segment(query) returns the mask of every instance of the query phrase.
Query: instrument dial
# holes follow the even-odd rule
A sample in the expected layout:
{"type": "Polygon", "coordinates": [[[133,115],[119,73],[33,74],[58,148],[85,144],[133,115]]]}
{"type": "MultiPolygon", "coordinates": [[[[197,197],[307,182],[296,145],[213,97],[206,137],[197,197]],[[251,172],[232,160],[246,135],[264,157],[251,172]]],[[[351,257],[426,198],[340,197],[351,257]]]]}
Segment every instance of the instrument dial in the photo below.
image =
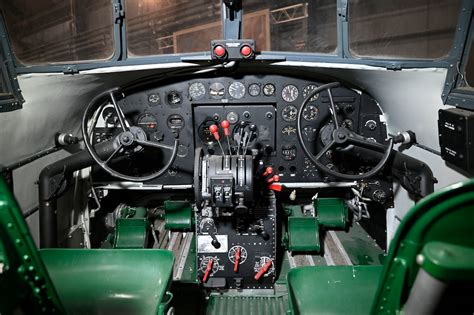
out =
{"type": "Polygon", "coordinates": [[[265,96],[270,96],[274,95],[276,89],[274,85],[270,83],[266,83],[263,88],[263,92],[265,96]]]}
{"type": "Polygon", "coordinates": [[[295,134],[296,136],[296,128],[295,128],[292,126],[289,125],[285,126],[282,130],[282,134],[284,135],[291,136],[289,135],[295,134]]]}
{"type": "Polygon", "coordinates": [[[108,126],[109,125],[116,125],[116,124],[118,121],[117,113],[112,105],[108,105],[103,109],[102,113],[102,117],[108,126]]]}
{"type": "Polygon", "coordinates": [[[138,118],[137,125],[143,129],[145,131],[146,131],[150,132],[156,130],[157,124],[158,124],[156,118],[152,115],[149,113],[145,113],[138,118]]]}
{"type": "Polygon", "coordinates": [[[233,82],[229,87],[229,95],[235,99],[240,99],[244,97],[246,89],[245,88],[244,84],[243,84],[240,82],[233,82]]]}
{"type": "Polygon", "coordinates": [[[194,100],[198,100],[204,97],[206,90],[204,84],[200,82],[193,82],[189,87],[189,96],[194,100]]]}
{"type": "Polygon", "coordinates": [[[303,111],[303,118],[308,121],[313,121],[317,119],[319,115],[319,110],[316,106],[312,105],[309,105],[305,107],[303,111]]]}
{"type": "Polygon", "coordinates": [[[293,122],[296,120],[297,116],[297,108],[293,105],[287,105],[282,111],[282,118],[287,122],[293,122]]]}
{"type": "Polygon", "coordinates": [[[219,99],[224,97],[225,93],[225,88],[223,84],[219,82],[214,82],[216,83],[211,84],[209,88],[209,95],[214,99],[219,99]]]}
{"type": "Polygon", "coordinates": [[[232,246],[228,253],[228,257],[231,262],[231,263],[235,263],[235,259],[236,255],[238,249],[240,249],[240,257],[239,264],[241,264],[245,262],[248,256],[247,251],[244,247],[239,245],[232,246]]]}
{"type": "Polygon", "coordinates": [[[281,94],[283,99],[287,102],[292,103],[290,102],[294,102],[297,98],[299,94],[299,92],[298,88],[294,85],[291,85],[291,84],[284,87],[281,94]]]}
{"type": "MultiPolygon", "coordinates": [[[[310,93],[316,89],[317,89],[317,86],[313,84],[310,84],[304,88],[303,91],[303,98],[306,99],[309,95],[310,93]]],[[[319,97],[319,93],[316,93],[310,100],[311,102],[317,100],[319,97]]]]}
{"type": "Polygon", "coordinates": [[[148,102],[151,104],[155,105],[160,103],[160,98],[159,94],[155,93],[153,93],[148,96],[148,102]]]}
{"type": "Polygon", "coordinates": [[[255,96],[254,97],[259,95],[261,91],[261,88],[259,84],[255,83],[254,83],[249,86],[248,91],[251,96],[255,96]]]}
{"type": "Polygon", "coordinates": [[[173,105],[177,105],[181,104],[182,100],[181,93],[177,91],[171,91],[167,94],[167,98],[168,104],[173,105]]]}

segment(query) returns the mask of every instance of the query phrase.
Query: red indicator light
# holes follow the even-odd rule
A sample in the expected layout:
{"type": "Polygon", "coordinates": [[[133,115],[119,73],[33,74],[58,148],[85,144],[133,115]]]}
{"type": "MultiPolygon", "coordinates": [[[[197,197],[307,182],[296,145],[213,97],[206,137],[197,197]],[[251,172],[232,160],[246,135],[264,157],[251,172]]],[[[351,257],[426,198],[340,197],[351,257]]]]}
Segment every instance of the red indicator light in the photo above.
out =
{"type": "Polygon", "coordinates": [[[246,45],[242,46],[240,51],[242,56],[246,57],[250,57],[253,53],[252,48],[250,46],[246,45]]]}
{"type": "Polygon", "coordinates": [[[225,56],[226,55],[226,51],[224,47],[222,45],[218,45],[214,47],[214,54],[219,58],[221,58],[225,56]]]}

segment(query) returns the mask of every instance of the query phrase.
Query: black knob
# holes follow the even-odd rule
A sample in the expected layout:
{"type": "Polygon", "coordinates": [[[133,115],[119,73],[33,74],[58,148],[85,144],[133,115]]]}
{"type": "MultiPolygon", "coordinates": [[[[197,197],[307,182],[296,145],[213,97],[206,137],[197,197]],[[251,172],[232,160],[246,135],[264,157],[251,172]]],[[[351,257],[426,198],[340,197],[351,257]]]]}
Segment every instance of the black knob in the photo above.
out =
{"type": "Polygon", "coordinates": [[[252,132],[256,132],[257,130],[257,126],[254,124],[252,124],[249,126],[249,130],[252,132]]]}
{"type": "Polygon", "coordinates": [[[217,249],[219,249],[221,246],[220,242],[215,238],[211,241],[212,246],[217,249]]]}
{"type": "Polygon", "coordinates": [[[267,233],[264,229],[261,233],[262,238],[266,241],[268,241],[270,239],[270,235],[271,234],[267,233]]]}

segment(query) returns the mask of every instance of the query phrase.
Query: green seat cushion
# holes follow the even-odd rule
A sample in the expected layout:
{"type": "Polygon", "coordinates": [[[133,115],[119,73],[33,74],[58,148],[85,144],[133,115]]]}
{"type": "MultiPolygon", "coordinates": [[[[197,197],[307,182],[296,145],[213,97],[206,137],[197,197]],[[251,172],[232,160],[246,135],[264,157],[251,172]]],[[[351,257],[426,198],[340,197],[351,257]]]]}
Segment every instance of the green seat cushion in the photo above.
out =
{"type": "Polygon", "coordinates": [[[312,266],[295,268],[290,271],[287,276],[287,282],[290,304],[294,314],[369,314],[380,276],[383,266],[379,265],[373,265],[369,266],[312,266]]]}
{"type": "Polygon", "coordinates": [[[95,249],[91,250],[75,249],[44,249],[39,251],[50,276],[61,300],[68,314],[157,314],[160,303],[164,302],[166,293],[171,279],[174,259],[172,252],[164,250],[140,249],[95,249]]]}

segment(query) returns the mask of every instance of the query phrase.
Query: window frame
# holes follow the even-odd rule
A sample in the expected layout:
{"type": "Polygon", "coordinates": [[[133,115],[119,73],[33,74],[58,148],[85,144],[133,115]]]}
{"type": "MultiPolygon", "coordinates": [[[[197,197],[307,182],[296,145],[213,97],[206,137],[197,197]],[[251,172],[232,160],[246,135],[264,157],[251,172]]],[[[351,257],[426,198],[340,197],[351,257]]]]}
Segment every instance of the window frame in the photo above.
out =
{"type": "MultiPolygon", "coordinates": [[[[446,57],[439,59],[381,59],[366,57],[357,57],[352,55],[349,48],[348,11],[348,0],[336,0],[337,8],[337,46],[334,54],[327,54],[304,52],[264,51],[257,55],[256,60],[281,61],[292,61],[314,63],[330,63],[364,65],[385,68],[389,70],[397,70],[415,68],[433,67],[450,69],[451,63],[459,57],[459,40],[464,42],[466,35],[462,36],[459,25],[463,23],[467,11],[471,12],[473,5],[471,0],[463,0],[459,17],[457,31],[455,35],[454,44],[450,52],[446,57]]],[[[33,66],[26,66],[22,64],[12,56],[14,66],[18,74],[28,73],[61,72],[68,74],[73,74],[82,71],[109,67],[145,65],[163,63],[193,62],[198,63],[211,61],[210,51],[188,53],[142,56],[128,56],[126,38],[125,1],[131,0],[111,0],[113,10],[114,26],[114,55],[110,60],[90,61],[66,64],[54,64],[33,66]]],[[[237,20],[229,21],[223,12],[221,16],[224,37],[227,38],[226,28],[234,30],[236,25],[242,22],[241,14],[237,14],[237,20]]],[[[443,91],[443,101],[447,96],[448,91],[443,91]]],[[[4,21],[0,20],[1,26],[5,27],[4,21]]],[[[8,37],[1,39],[8,41],[8,37]]],[[[220,5],[224,5],[222,0],[220,5]]]]}

